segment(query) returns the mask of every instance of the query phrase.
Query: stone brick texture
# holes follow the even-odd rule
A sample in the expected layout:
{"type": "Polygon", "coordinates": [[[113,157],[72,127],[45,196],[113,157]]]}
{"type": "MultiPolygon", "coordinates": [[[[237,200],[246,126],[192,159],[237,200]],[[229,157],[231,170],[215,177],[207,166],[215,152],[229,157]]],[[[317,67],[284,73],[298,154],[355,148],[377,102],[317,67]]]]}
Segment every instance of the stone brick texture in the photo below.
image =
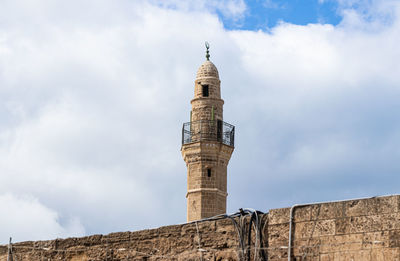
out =
{"type": "Polygon", "coordinates": [[[181,151],[187,166],[187,221],[193,221],[226,213],[227,183],[227,166],[234,148],[225,144],[217,139],[218,128],[217,123],[223,121],[223,107],[224,101],[221,99],[220,82],[218,71],[214,64],[209,61],[205,61],[197,71],[194,89],[194,97],[191,101],[192,108],[191,113],[191,122],[190,129],[192,142],[182,146],[181,151]],[[203,88],[208,90],[203,93],[203,88]]]}
{"type": "Polygon", "coordinates": [[[187,166],[187,185],[188,189],[187,198],[187,221],[192,221],[214,216],[220,214],[226,213],[227,183],[227,166],[234,148],[216,141],[200,141],[182,146],[182,154],[187,166]],[[210,175],[207,174],[210,169],[210,175]]]}
{"type": "MultiPolygon", "coordinates": [[[[237,260],[237,245],[236,232],[231,220],[227,219],[220,219],[220,220],[162,227],[155,229],[132,232],[127,232],[113,233],[106,235],[95,235],[86,237],[61,239],[42,241],[32,241],[13,244],[13,254],[14,260],[72,260],[76,261],[103,260],[192,260],[237,260]]],[[[7,261],[7,246],[4,245],[0,247],[0,261],[7,261]]]]}
{"type": "MultiPolygon", "coordinates": [[[[196,222],[134,232],[113,233],[106,235],[95,235],[87,237],[13,243],[13,260],[150,260],[249,260],[246,253],[250,253],[250,260],[260,260],[279,261],[288,260],[288,249],[290,208],[272,209],[268,213],[260,216],[260,225],[263,244],[257,243],[254,229],[250,237],[251,243],[247,244],[249,217],[241,218],[235,218],[237,224],[243,224],[238,229],[230,218],[196,222]],[[240,245],[239,238],[240,232],[246,240],[245,249],[240,245]],[[260,251],[264,251],[265,259],[261,256],[260,251]]],[[[295,207],[293,213],[292,244],[292,261],[316,260],[321,261],[393,261],[400,260],[400,215],[399,211],[400,195],[318,204],[295,207]]],[[[7,261],[7,246],[3,244],[0,248],[0,261],[7,261]]]]}
{"type": "MultiPolygon", "coordinates": [[[[399,207],[400,199],[398,195],[365,199],[344,201],[304,206],[294,207],[294,223],[292,233],[293,246],[292,251],[292,260],[308,260],[331,261],[351,260],[368,261],[400,260],[400,218],[399,207]]],[[[268,230],[264,232],[268,234],[268,260],[288,260],[287,251],[289,232],[289,220],[290,208],[269,210],[268,230]]]]}

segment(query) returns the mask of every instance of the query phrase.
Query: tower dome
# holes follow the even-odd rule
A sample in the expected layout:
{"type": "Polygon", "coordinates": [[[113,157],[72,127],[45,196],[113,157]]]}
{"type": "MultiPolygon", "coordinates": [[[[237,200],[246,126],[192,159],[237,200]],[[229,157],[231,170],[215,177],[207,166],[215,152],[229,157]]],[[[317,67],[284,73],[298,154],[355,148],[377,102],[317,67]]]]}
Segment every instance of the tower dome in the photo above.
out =
{"type": "Polygon", "coordinates": [[[199,68],[196,75],[196,79],[211,77],[219,79],[219,75],[218,71],[216,67],[211,61],[207,60],[199,67],[199,68]]]}

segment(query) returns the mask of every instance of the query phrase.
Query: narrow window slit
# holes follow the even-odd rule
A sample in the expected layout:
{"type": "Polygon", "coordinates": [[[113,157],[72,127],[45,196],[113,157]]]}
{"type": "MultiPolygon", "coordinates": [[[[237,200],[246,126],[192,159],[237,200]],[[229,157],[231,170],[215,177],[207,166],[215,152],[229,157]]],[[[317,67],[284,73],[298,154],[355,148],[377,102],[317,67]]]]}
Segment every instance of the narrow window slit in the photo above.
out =
{"type": "Polygon", "coordinates": [[[204,97],[208,97],[209,95],[209,85],[202,85],[202,96],[204,97]]]}

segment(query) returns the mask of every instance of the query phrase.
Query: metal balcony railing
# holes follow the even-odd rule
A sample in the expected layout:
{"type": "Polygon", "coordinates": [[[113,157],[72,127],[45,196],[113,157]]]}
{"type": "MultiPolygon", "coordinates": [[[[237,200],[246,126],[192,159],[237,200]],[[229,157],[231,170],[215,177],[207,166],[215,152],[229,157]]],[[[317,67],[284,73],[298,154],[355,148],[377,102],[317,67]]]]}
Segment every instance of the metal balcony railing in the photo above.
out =
{"type": "Polygon", "coordinates": [[[184,123],[182,129],[182,145],[185,144],[200,141],[219,141],[227,145],[234,147],[234,142],[235,126],[227,123],[220,120],[212,120],[214,121],[206,120],[201,120],[199,121],[195,121],[184,123]]]}

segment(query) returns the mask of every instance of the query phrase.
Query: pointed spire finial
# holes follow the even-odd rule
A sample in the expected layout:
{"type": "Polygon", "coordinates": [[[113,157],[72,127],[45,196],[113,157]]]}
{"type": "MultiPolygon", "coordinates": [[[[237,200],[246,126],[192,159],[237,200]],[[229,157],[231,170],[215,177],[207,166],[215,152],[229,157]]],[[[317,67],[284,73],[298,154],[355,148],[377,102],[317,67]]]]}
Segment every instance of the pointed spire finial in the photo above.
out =
{"type": "Polygon", "coordinates": [[[210,57],[209,50],[209,44],[206,40],[205,44],[206,50],[206,58],[208,62],[210,57]]]}

